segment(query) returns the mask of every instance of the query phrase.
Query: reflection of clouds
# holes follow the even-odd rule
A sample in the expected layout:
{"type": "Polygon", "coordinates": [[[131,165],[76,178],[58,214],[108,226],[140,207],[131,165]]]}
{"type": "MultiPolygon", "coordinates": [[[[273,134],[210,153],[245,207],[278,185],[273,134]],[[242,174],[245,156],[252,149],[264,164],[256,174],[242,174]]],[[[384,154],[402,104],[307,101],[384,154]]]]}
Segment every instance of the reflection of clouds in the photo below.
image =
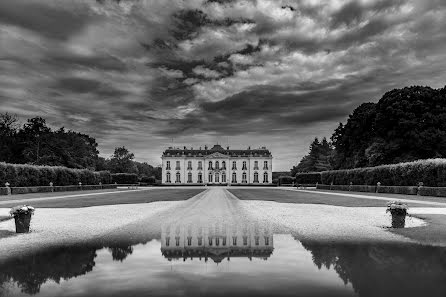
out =
{"type": "Polygon", "coordinates": [[[218,263],[226,258],[229,261],[231,257],[248,257],[251,261],[252,257],[261,258],[265,260],[270,257],[274,249],[273,244],[273,234],[269,225],[261,226],[258,222],[253,224],[237,225],[232,224],[228,229],[227,224],[217,222],[209,226],[195,225],[191,224],[183,225],[179,224],[175,226],[167,225],[162,226],[161,235],[161,254],[170,261],[183,258],[183,260],[197,258],[206,262],[211,258],[214,262],[218,263]],[[173,227],[176,230],[174,234],[170,231],[173,227]]]}

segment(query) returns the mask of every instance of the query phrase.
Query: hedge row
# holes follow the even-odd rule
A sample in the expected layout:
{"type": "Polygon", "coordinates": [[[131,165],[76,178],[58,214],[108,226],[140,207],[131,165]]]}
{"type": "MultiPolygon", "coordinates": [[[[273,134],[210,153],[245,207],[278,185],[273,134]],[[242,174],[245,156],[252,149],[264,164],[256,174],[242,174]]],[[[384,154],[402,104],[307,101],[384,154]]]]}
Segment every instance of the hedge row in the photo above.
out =
{"type": "MultiPolygon", "coordinates": [[[[117,187],[114,185],[84,185],[80,186],[76,185],[72,185],[68,186],[52,186],[54,187],[47,186],[25,187],[11,187],[11,194],[21,194],[36,193],[59,192],[71,191],[86,190],[112,189],[117,187]]],[[[0,188],[0,195],[7,195],[6,188],[0,188]]]]}
{"type": "Polygon", "coordinates": [[[112,183],[123,184],[134,184],[138,183],[138,178],[137,174],[129,173],[114,173],[116,174],[111,174],[111,177],[112,183]]]}
{"type": "Polygon", "coordinates": [[[4,186],[7,181],[11,187],[49,186],[50,182],[57,186],[77,185],[80,182],[85,185],[92,185],[101,183],[106,184],[111,183],[111,174],[107,171],[96,172],[85,169],[74,169],[56,166],[38,166],[22,164],[14,164],[0,163],[0,186],[4,186]]]}
{"type": "MultiPolygon", "coordinates": [[[[418,194],[418,187],[414,186],[382,186],[376,187],[378,186],[360,185],[332,185],[318,184],[317,189],[325,190],[346,191],[360,192],[385,193],[397,194],[416,195],[418,194]]],[[[425,187],[420,188],[420,195],[429,196],[441,196],[443,195],[425,194],[427,191],[422,192],[425,187]]],[[[438,189],[436,188],[428,188],[431,189],[438,189]]]]}
{"type": "Polygon", "coordinates": [[[286,185],[290,185],[294,184],[295,180],[295,178],[291,176],[280,176],[278,179],[278,186],[286,185]]]}
{"type": "Polygon", "coordinates": [[[343,170],[338,170],[321,172],[321,181],[323,184],[348,185],[351,183],[358,185],[375,185],[380,181],[382,185],[391,186],[415,186],[422,182],[425,186],[436,187],[446,186],[446,159],[429,159],[418,161],[373,167],[369,167],[343,170]]]}
{"type": "Polygon", "coordinates": [[[321,177],[321,173],[319,172],[312,172],[308,173],[297,173],[295,176],[295,182],[298,184],[311,184],[322,183],[321,177]]]}

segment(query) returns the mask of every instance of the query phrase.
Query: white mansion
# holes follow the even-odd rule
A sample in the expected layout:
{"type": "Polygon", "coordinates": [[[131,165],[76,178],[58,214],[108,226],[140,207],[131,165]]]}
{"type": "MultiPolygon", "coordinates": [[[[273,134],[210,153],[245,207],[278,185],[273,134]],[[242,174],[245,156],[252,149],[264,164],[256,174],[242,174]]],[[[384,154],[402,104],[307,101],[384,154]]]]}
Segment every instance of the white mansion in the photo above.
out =
{"type": "Polygon", "coordinates": [[[162,153],[162,184],[168,184],[248,184],[270,184],[272,181],[272,157],[271,152],[264,147],[257,149],[237,150],[225,149],[218,144],[209,149],[206,145],[204,148],[195,149],[183,147],[183,149],[170,147],[162,153]]]}

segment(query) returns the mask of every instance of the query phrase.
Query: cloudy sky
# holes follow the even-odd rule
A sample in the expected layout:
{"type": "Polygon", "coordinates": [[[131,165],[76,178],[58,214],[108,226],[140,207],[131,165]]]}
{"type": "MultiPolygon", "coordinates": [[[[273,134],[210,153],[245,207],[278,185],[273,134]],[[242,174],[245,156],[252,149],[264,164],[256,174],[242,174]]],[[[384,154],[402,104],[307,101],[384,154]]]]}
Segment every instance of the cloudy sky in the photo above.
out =
{"type": "Polygon", "coordinates": [[[287,170],[305,154],[314,136],[329,136],[340,121],[344,122],[355,107],[363,102],[376,101],[388,90],[411,85],[427,85],[437,88],[446,85],[446,0],[361,0],[355,1],[333,0],[184,0],[96,1],[66,0],[0,0],[0,112],[16,113],[22,121],[35,116],[43,116],[52,127],[62,126],[96,137],[102,156],[109,156],[115,147],[124,145],[134,152],[138,160],[160,165],[162,150],[171,145],[197,147],[218,142],[236,148],[267,146],[273,151],[275,170],[287,170]]]}

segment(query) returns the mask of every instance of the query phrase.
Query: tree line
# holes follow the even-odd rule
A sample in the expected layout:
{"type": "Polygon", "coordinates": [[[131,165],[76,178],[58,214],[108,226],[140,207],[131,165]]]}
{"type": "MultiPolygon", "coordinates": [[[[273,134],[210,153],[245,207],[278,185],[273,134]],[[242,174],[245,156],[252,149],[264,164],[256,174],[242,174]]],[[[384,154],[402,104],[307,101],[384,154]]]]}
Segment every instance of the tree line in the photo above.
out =
{"type": "Polygon", "coordinates": [[[316,138],[310,146],[309,153],[295,166],[290,170],[293,176],[298,172],[316,172],[334,169],[345,169],[370,167],[387,164],[393,164],[431,158],[446,158],[446,87],[439,89],[434,89],[430,87],[412,86],[387,92],[377,103],[370,102],[359,105],[349,116],[346,123],[339,123],[328,142],[325,138],[320,141],[316,138]]]}
{"type": "Polygon", "coordinates": [[[19,122],[17,116],[7,113],[2,113],[0,117],[0,162],[19,164],[44,165],[51,166],[62,166],[70,168],[82,169],[86,169],[98,171],[107,170],[113,173],[136,173],[140,178],[145,176],[149,177],[153,176],[157,179],[161,179],[161,168],[152,166],[145,162],[142,163],[134,161],[134,154],[130,152],[124,147],[117,147],[110,158],[99,157],[98,144],[95,139],[88,135],[66,129],[62,127],[58,129],[53,129],[48,126],[45,119],[41,117],[36,117],[29,119],[22,125],[19,122]]]}

